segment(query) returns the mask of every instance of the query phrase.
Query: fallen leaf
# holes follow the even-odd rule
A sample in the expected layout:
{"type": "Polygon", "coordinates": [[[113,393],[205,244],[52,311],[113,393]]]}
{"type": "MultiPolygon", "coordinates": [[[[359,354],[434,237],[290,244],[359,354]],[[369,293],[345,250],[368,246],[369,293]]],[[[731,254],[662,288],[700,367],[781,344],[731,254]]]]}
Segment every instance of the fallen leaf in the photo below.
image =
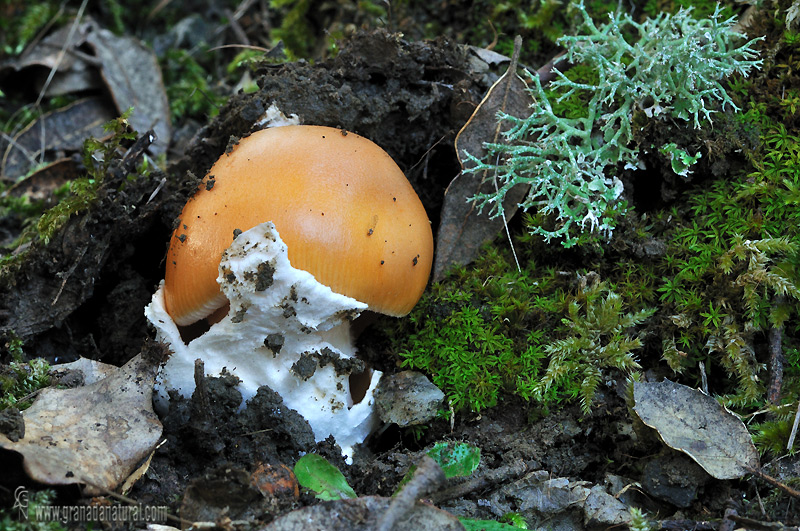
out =
{"type": "Polygon", "coordinates": [[[635,411],[644,423],[657,431],[667,445],[688,455],[712,476],[718,479],[736,479],[759,468],[759,456],[748,430],[741,421],[713,398],[695,389],[665,380],[657,383],[634,383],[635,411]]]}
{"type": "Polygon", "coordinates": [[[257,488],[265,498],[274,497],[279,497],[294,500],[299,499],[299,483],[294,473],[287,465],[283,464],[272,465],[267,463],[260,463],[256,468],[251,475],[251,485],[257,488]]]}
{"type": "Polygon", "coordinates": [[[118,489],[121,494],[127,495],[133,487],[148,471],[156,449],[161,445],[157,445],[150,453],[143,463],[136,468],[132,472],[125,480],[118,489]]]}
{"type": "MultiPolygon", "coordinates": [[[[503,227],[505,222],[512,217],[527,192],[527,186],[515,186],[506,196],[504,201],[505,217],[490,218],[486,212],[478,215],[478,208],[468,199],[479,193],[490,193],[496,190],[495,178],[486,172],[466,173],[462,171],[449,185],[445,192],[440,223],[433,274],[434,281],[441,280],[446,272],[454,265],[468,264],[476,257],[482,245],[492,240],[503,227]]],[[[515,43],[515,52],[508,70],[494,84],[456,137],[455,148],[463,169],[471,164],[464,153],[468,153],[480,159],[487,154],[484,143],[502,143],[501,133],[508,128],[497,120],[497,113],[501,111],[523,118],[530,114],[530,107],[534,102],[529,93],[525,81],[516,73],[519,51],[515,43]]]]}
{"type": "Polygon", "coordinates": [[[60,379],[63,374],[76,371],[81,373],[84,386],[93,384],[106,378],[113,375],[120,368],[113,365],[82,357],[75,361],[67,363],[59,364],[51,368],[51,375],[60,379]]]}
{"type": "Polygon", "coordinates": [[[105,29],[97,28],[87,36],[87,43],[93,47],[96,56],[100,63],[100,70],[119,112],[122,113],[132,106],[134,111],[129,120],[132,128],[142,134],[152,128],[157,138],[150,146],[150,150],[155,156],[165,152],[170,142],[171,134],[170,113],[160,68],[154,53],[137,39],[130,37],[120,37],[105,29]]]}
{"type": "Polygon", "coordinates": [[[469,51],[481,60],[488,65],[497,65],[508,62],[512,59],[509,57],[488,49],[475,46],[468,46],[469,51]]]}
{"type": "Polygon", "coordinates": [[[96,89],[102,87],[102,81],[92,60],[82,52],[80,47],[85,44],[87,36],[95,24],[88,19],[76,25],[70,22],[27,48],[19,57],[12,57],[0,64],[0,84],[4,89],[38,95],[47,83],[44,96],[49,97],[96,89]],[[55,67],[57,70],[51,76],[51,71],[55,67]]]}
{"type": "Polygon", "coordinates": [[[80,151],[84,139],[90,136],[101,138],[108,136],[101,126],[133,106],[134,111],[129,120],[131,127],[140,133],[153,130],[157,138],[148,148],[156,156],[165,152],[171,140],[170,113],[160,68],[154,53],[134,37],[118,37],[89,19],[75,26],[71,23],[56,31],[22,54],[19,59],[7,61],[0,66],[0,82],[5,81],[4,88],[21,91],[26,94],[39,94],[46,84],[46,95],[75,93],[105,86],[109,95],[80,101],[37,119],[11,141],[0,140],[3,155],[0,175],[15,181],[37,164],[44,161],[43,152],[80,151]],[[86,53],[86,47],[94,50],[94,56],[86,53]],[[21,80],[32,79],[29,83],[21,80]]]}
{"type": "Polygon", "coordinates": [[[315,492],[317,498],[324,500],[336,500],[344,498],[356,498],[356,494],[350,486],[341,471],[323,457],[316,454],[307,454],[299,459],[295,465],[294,472],[298,482],[303,487],[315,492]]]}
{"type": "Polygon", "coordinates": [[[33,405],[22,413],[25,424],[25,437],[15,443],[0,434],[0,447],[22,454],[24,471],[34,480],[49,485],[85,484],[85,495],[96,495],[115,488],[126,479],[151,452],[161,436],[162,426],[152,409],[152,390],[163,347],[154,345],[108,376],[92,384],[72,389],[45,389],[41,391],[33,405]]]}
{"type": "Polygon", "coordinates": [[[82,150],[84,140],[88,137],[103,138],[109,136],[103,129],[103,124],[114,118],[116,113],[107,98],[93,97],[77,101],[67,106],[43,115],[20,132],[6,148],[3,156],[0,174],[6,179],[15,181],[26,174],[36,165],[44,160],[43,151],[52,152],[78,152],[82,150]]]}
{"type": "Polygon", "coordinates": [[[7,196],[18,197],[26,197],[31,201],[52,201],[54,193],[58,188],[82,175],[81,168],[78,162],[70,158],[62,158],[47,165],[10,187],[6,192],[7,196]]]}

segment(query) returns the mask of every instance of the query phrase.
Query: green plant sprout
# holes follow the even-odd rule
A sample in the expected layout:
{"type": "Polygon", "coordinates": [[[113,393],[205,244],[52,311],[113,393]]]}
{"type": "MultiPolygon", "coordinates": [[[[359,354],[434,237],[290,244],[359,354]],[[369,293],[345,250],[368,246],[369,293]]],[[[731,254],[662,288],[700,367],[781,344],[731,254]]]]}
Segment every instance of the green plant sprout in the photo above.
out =
{"type": "MultiPolygon", "coordinates": [[[[529,117],[524,119],[501,113],[498,118],[509,123],[504,142],[487,144],[488,154],[485,161],[469,156],[474,165],[468,172],[487,172],[499,180],[496,193],[479,194],[472,198],[481,210],[488,207],[492,217],[503,215],[503,198],[512,187],[522,184],[530,185],[530,191],[521,204],[524,209],[537,208],[543,215],[555,215],[555,225],[549,228],[539,224],[532,229],[547,241],[563,238],[562,245],[569,247],[577,243],[575,232],[596,232],[610,239],[618,217],[626,212],[621,179],[606,172],[618,166],[634,169],[639,165],[639,148],[634,142],[633,113],[639,110],[652,119],[676,119],[690,122],[697,128],[719,108],[738,109],[721,84],[721,80],[735,73],[745,76],[750,69],[762,65],[753,46],[758,38],[736,46],[742,36],[732,29],[733,19],[722,20],[720,7],[708,19],[696,20],[690,16],[691,9],[682,9],[675,15],[663,14],[638,24],[629,14],[612,13],[607,24],[597,27],[581,2],[575,6],[583,19],[584,34],[560,37],[558,44],[567,50],[566,61],[587,66],[597,74],[597,82],[576,82],[561,71],[550,85],[556,100],[551,101],[537,76],[529,73],[531,94],[536,102],[529,117]],[[586,99],[585,115],[575,117],[559,116],[553,105],[577,94],[586,99]]],[[[670,150],[678,157],[671,159],[679,174],[686,172],[698,155],[680,154],[677,146],[670,150]]]]}
{"type": "Polygon", "coordinates": [[[785,260],[771,266],[775,257],[781,255],[796,255],[798,246],[787,238],[767,238],[759,240],[746,240],[740,235],[734,235],[732,247],[718,259],[718,269],[728,277],[738,273],[730,282],[735,291],[741,290],[743,309],[743,319],[736,319],[733,314],[726,314],[709,303],[709,311],[699,314],[704,317],[703,325],[709,332],[706,346],[709,351],[722,354],[720,362],[728,373],[737,377],[743,397],[753,399],[761,395],[762,389],[758,377],[765,367],[758,363],[749,336],[756,331],[765,331],[770,327],[782,327],[791,312],[791,306],[783,301],[787,296],[800,301],[800,291],[794,283],[792,265],[785,260]],[[746,269],[740,271],[735,268],[738,263],[746,263],[746,269]]]}
{"type": "MultiPolygon", "coordinates": [[[[446,478],[467,477],[477,470],[480,463],[481,455],[480,448],[464,442],[446,441],[439,441],[425,453],[434,460],[442,469],[446,478]]],[[[398,484],[393,495],[397,494],[412,478],[417,469],[417,464],[410,466],[408,471],[398,484]]]]}
{"type": "Polygon", "coordinates": [[[339,469],[321,456],[316,454],[306,454],[297,461],[294,467],[294,472],[299,484],[314,493],[317,498],[326,501],[353,498],[357,498],[356,494],[339,469]]]}
{"type": "MultiPolygon", "coordinates": [[[[322,456],[315,454],[307,454],[299,458],[294,467],[294,472],[300,486],[314,493],[317,498],[326,501],[332,501],[356,498],[357,494],[339,469],[322,456]]],[[[442,469],[445,478],[467,477],[476,471],[480,463],[480,448],[463,442],[443,441],[435,444],[427,453],[442,469]]],[[[510,512],[504,518],[508,517],[516,524],[521,524],[520,528],[498,522],[487,520],[477,520],[466,518],[459,519],[466,529],[504,530],[527,529],[523,518],[510,512]]],[[[411,480],[417,469],[417,465],[412,465],[397,487],[393,496],[397,496],[405,485],[411,480]]]]}
{"type": "Polygon", "coordinates": [[[692,156],[682,149],[675,143],[668,143],[660,148],[659,152],[668,157],[670,161],[672,170],[675,174],[685,178],[691,174],[691,168],[701,157],[701,153],[697,153],[692,156]]]}
{"type": "Polygon", "coordinates": [[[630,516],[629,529],[632,531],[651,531],[657,528],[655,524],[649,520],[646,514],[640,508],[634,507],[630,507],[629,512],[630,516]]]}

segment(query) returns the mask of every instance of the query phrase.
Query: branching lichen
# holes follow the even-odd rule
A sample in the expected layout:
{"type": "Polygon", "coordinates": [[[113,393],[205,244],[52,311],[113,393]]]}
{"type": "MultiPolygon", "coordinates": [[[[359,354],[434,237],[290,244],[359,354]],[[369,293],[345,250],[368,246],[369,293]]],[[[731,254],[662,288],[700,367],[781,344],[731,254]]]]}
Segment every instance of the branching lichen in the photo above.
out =
{"type": "MultiPolygon", "coordinates": [[[[709,19],[694,20],[688,8],[673,15],[665,14],[638,24],[629,14],[612,14],[607,24],[597,27],[580,2],[576,8],[583,18],[584,34],[563,37],[557,42],[567,50],[567,62],[589,66],[597,75],[597,83],[576,82],[560,71],[551,86],[558,102],[579,95],[588,101],[583,116],[565,117],[558,114],[537,76],[529,74],[534,103],[531,115],[524,119],[501,113],[498,118],[509,123],[504,142],[487,144],[489,155],[483,161],[470,157],[475,164],[468,172],[487,172],[498,180],[498,192],[473,197],[481,209],[488,206],[493,217],[503,214],[502,202],[507,192],[516,185],[530,184],[530,191],[521,205],[525,208],[537,208],[542,214],[555,216],[555,227],[536,226],[533,230],[547,240],[563,238],[563,245],[569,247],[576,243],[575,228],[610,237],[615,227],[615,218],[625,212],[622,181],[608,170],[618,165],[634,168],[639,164],[639,147],[633,143],[633,112],[638,109],[653,119],[673,118],[692,122],[697,129],[718,107],[738,110],[719,81],[735,72],[744,75],[752,68],[760,66],[753,40],[737,46],[741,36],[732,29],[733,19],[722,20],[719,8],[709,19]]],[[[697,156],[684,154],[688,161],[697,156]]]]}

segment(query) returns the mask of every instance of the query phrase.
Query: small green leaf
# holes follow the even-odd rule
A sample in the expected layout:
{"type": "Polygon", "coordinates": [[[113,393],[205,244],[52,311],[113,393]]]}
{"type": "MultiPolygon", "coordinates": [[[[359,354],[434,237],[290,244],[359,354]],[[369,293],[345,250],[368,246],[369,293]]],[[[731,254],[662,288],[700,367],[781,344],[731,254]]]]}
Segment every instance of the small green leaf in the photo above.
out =
{"type": "Polygon", "coordinates": [[[349,485],[340,470],[321,456],[314,454],[307,454],[299,459],[295,465],[294,472],[299,484],[304,487],[316,493],[317,498],[327,501],[358,497],[349,485]]]}
{"type": "MultiPolygon", "coordinates": [[[[426,453],[441,466],[447,478],[467,476],[476,470],[480,461],[480,448],[465,443],[447,442],[441,442],[435,444],[433,448],[426,453]]],[[[397,494],[410,480],[416,470],[416,465],[412,465],[398,485],[393,495],[397,494]]]]}
{"type": "Polygon", "coordinates": [[[480,461],[480,448],[465,443],[445,442],[439,442],[428,453],[442,468],[447,478],[467,476],[476,470],[480,461]]]}

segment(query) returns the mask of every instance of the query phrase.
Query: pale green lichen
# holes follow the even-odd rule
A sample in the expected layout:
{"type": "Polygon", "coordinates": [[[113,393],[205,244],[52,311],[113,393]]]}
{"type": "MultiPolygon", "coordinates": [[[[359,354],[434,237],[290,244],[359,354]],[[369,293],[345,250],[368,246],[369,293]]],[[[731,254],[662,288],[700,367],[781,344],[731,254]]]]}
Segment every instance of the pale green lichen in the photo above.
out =
{"type": "Polygon", "coordinates": [[[733,19],[721,20],[720,8],[708,19],[694,20],[688,8],[673,15],[663,14],[638,24],[629,14],[611,13],[609,22],[599,27],[595,25],[581,2],[576,7],[583,19],[583,34],[559,38],[558,43],[567,50],[566,61],[590,68],[597,76],[597,82],[576,82],[560,71],[550,87],[556,99],[552,102],[537,76],[530,74],[530,91],[535,101],[528,118],[518,118],[501,112],[499,119],[509,124],[504,142],[487,144],[489,155],[482,161],[470,156],[475,165],[466,171],[488,173],[497,179],[499,189],[495,193],[479,194],[473,198],[481,209],[489,206],[492,216],[502,215],[504,195],[516,185],[530,185],[530,190],[521,207],[538,209],[543,215],[555,215],[555,227],[536,226],[532,229],[547,240],[563,238],[563,245],[569,247],[577,242],[574,227],[581,232],[598,232],[610,239],[618,216],[624,214],[623,184],[613,172],[614,167],[636,168],[639,163],[639,147],[634,142],[633,111],[640,110],[651,119],[671,118],[692,122],[697,129],[719,108],[738,110],[719,81],[735,73],[745,75],[751,68],[760,66],[753,40],[736,45],[743,37],[732,29],[733,19]],[[588,102],[582,116],[564,117],[554,110],[554,105],[576,95],[588,102]]]}

